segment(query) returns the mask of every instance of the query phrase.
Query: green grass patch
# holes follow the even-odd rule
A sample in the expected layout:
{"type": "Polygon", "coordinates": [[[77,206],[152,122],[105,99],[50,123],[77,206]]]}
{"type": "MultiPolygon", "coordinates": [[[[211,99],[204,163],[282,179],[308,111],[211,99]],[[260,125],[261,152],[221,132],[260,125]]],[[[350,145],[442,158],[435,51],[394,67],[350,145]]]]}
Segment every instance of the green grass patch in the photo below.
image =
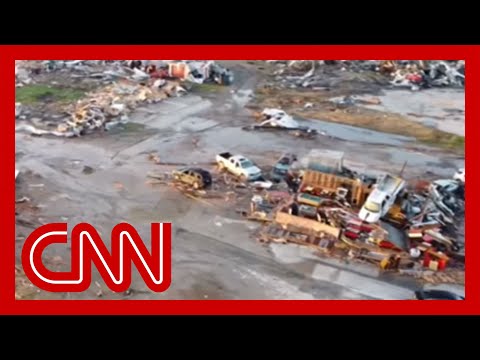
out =
{"type": "Polygon", "coordinates": [[[207,83],[199,84],[193,83],[191,87],[191,91],[193,92],[202,93],[218,93],[223,91],[228,87],[213,83],[207,83]]]}
{"type": "Polygon", "coordinates": [[[16,88],[16,102],[19,102],[23,104],[33,104],[43,102],[73,102],[83,97],[85,93],[83,90],[71,88],[66,88],[50,86],[39,84],[34,84],[16,88]]]}
{"type": "Polygon", "coordinates": [[[464,154],[465,150],[465,137],[460,136],[456,135],[440,132],[435,135],[437,136],[432,136],[431,138],[421,139],[425,143],[429,145],[434,146],[440,147],[446,149],[452,150],[458,153],[464,154]]]}

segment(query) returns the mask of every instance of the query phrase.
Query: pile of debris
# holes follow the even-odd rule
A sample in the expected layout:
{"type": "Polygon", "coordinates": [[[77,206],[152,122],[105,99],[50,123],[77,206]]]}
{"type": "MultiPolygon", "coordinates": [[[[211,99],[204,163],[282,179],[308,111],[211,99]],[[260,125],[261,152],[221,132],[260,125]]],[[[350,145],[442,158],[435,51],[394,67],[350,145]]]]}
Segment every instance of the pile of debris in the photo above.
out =
{"type": "Polygon", "coordinates": [[[442,271],[447,268],[464,267],[463,245],[454,239],[457,235],[457,223],[461,221],[464,210],[464,180],[456,178],[451,180],[438,180],[421,187],[409,185],[399,177],[385,174],[373,180],[371,176],[363,176],[344,168],[341,153],[323,151],[323,161],[319,155],[322,151],[314,150],[311,154],[289,166],[284,178],[288,185],[290,177],[300,178],[279,203],[273,203],[266,194],[262,197],[257,195],[252,198],[249,218],[269,223],[257,235],[258,241],[302,244],[332,255],[376,263],[384,270],[415,269],[428,269],[432,271],[442,271]],[[384,225],[389,223],[395,225],[393,229],[384,225]],[[367,211],[376,216],[366,216],[367,211]]]}
{"type": "MultiPolygon", "coordinates": [[[[228,86],[232,84],[234,80],[234,76],[231,70],[223,67],[213,61],[184,60],[180,61],[167,62],[167,67],[163,69],[168,73],[168,76],[178,78],[184,81],[189,81],[200,84],[210,82],[228,86]]],[[[153,72],[157,71],[157,67],[154,65],[147,65],[149,68],[148,72],[153,72]]]]}
{"type": "Polygon", "coordinates": [[[440,87],[464,87],[465,83],[465,60],[452,61],[430,60],[406,60],[390,61],[368,60],[292,60],[288,61],[272,60],[266,60],[276,64],[279,69],[274,72],[276,79],[288,84],[288,87],[321,88],[325,86],[324,73],[331,68],[337,70],[353,72],[374,72],[385,76],[391,86],[398,87],[406,87],[416,91],[421,88],[440,87]]]}
{"type": "MultiPolygon", "coordinates": [[[[216,164],[224,172],[213,178],[210,172],[197,167],[185,166],[172,172],[171,176],[161,178],[162,183],[170,184],[190,197],[201,200],[222,198],[221,193],[225,193],[224,200],[250,199],[249,209],[237,211],[249,220],[264,223],[255,236],[262,243],[293,243],[307,246],[322,254],[349,261],[360,261],[375,264],[384,270],[396,271],[435,281],[422,275],[438,272],[448,273],[464,271],[464,257],[462,244],[455,240],[457,223],[461,220],[464,210],[464,187],[465,169],[460,169],[451,180],[408,182],[397,176],[386,174],[375,176],[357,173],[344,165],[342,152],[314,148],[308,155],[300,159],[290,152],[282,155],[269,174],[265,172],[244,156],[224,152],[216,156],[216,164]]],[[[459,277],[450,276],[448,281],[458,282],[459,277]]],[[[160,160],[152,155],[151,160],[158,164],[160,160]]]]}
{"type": "Polygon", "coordinates": [[[391,84],[397,87],[408,87],[414,90],[419,88],[440,87],[464,87],[465,83],[465,62],[463,61],[406,61],[400,62],[388,61],[382,62],[381,66],[379,71],[393,78],[391,84]]]}
{"type": "Polygon", "coordinates": [[[104,129],[108,130],[111,126],[120,122],[126,122],[128,113],[135,109],[142,104],[156,103],[172,96],[179,96],[187,91],[176,81],[168,81],[161,79],[149,80],[142,84],[131,81],[124,80],[87,94],[86,97],[80,100],[75,104],[70,104],[64,110],[70,115],[70,119],[58,125],[56,130],[38,129],[31,125],[20,124],[16,128],[17,131],[25,131],[37,135],[44,135],[48,134],[57,136],[68,137],[72,137],[84,135],[96,129],[104,129]]]}
{"type": "Polygon", "coordinates": [[[38,61],[32,61],[18,60],[15,65],[16,87],[21,87],[39,82],[39,75],[55,73],[64,74],[73,79],[80,79],[90,78],[98,80],[102,80],[106,83],[110,83],[115,80],[121,78],[128,78],[132,76],[132,71],[128,72],[127,61],[112,61],[90,60],[60,60],[38,61]]]}
{"type": "Polygon", "coordinates": [[[387,174],[372,176],[355,172],[345,166],[342,152],[314,148],[308,155],[300,159],[289,153],[282,154],[270,173],[265,173],[246,157],[225,152],[217,155],[216,162],[225,173],[213,180],[208,171],[193,167],[184,167],[173,172],[173,177],[177,179],[176,188],[197,197],[207,198],[227,189],[219,183],[227,186],[230,194],[242,191],[242,197],[250,195],[250,209],[239,211],[247,219],[264,223],[256,237],[262,243],[274,242],[302,244],[339,258],[355,259],[376,264],[385,270],[415,269],[419,271],[424,268],[434,271],[463,267],[464,257],[462,244],[453,239],[457,236],[457,224],[461,221],[464,210],[464,189],[465,169],[460,169],[451,180],[409,183],[398,176],[387,174]],[[209,187],[208,191],[198,190],[209,187]]]}
{"type": "Polygon", "coordinates": [[[159,79],[155,80],[150,80],[144,84],[139,84],[132,82],[122,81],[87,95],[87,97],[79,101],[70,108],[71,120],[58,126],[57,131],[68,136],[78,136],[95,129],[106,128],[112,124],[113,119],[119,119],[123,122],[128,120],[127,114],[142,104],[146,104],[155,103],[164,100],[169,97],[175,97],[187,92],[184,88],[180,86],[178,82],[159,79]]]}
{"type": "Polygon", "coordinates": [[[280,109],[265,108],[260,114],[256,114],[256,117],[259,122],[259,124],[245,126],[241,129],[249,131],[254,130],[268,130],[285,131],[297,137],[312,139],[318,134],[317,130],[306,126],[302,126],[287,113],[280,109]]]}
{"type": "Polygon", "coordinates": [[[398,272],[402,275],[412,276],[416,278],[424,281],[431,284],[465,284],[465,273],[464,271],[452,269],[453,270],[447,269],[449,270],[441,272],[429,270],[401,270],[398,272]]]}
{"type": "MultiPolygon", "coordinates": [[[[69,137],[80,136],[97,129],[106,129],[119,122],[124,122],[128,120],[127,114],[142,104],[156,103],[170,97],[180,96],[188,91],[179,84],[185,81],[200,83],[209,81],[224,85],[230,85],[233,81],[233,75],[231,71],[220,66],[212,61],[184,61],[162,60],[143,61],[139,60],[101,61],[74,60],[70,61],[61,60],[39,62],[30,62],[20,61],[16,63],[16,86],[20,87],[34,82],[34,76],[44,72],[66,72],[70,76],[96,78],[104,81],[107,85],[88,94],[75,104],[71,104],[64,109],[69,115],[69,119],[57,126],[57,130],[40,129],[30,125],[22,124],[17,127],[17,131],[24,131],[37,135],[51,134],[56,136],[69,137]]],[[[16,103],[16,118],[21,117],[23,108],[21,103],[16,103]]]]}
{"type": "Polygon", "coordinates": [[[34,76],[42,73],[63,72],[71,74],[75,77],[84,76],[111,81],[119,79],[133,79],[140,80],[147,77],[158,79],[175,79],[197,83],[212,82],[224,85],[231,85],[234,79],[234,76],[231,70],[223,67],[211,60],[49,60],[47,61],[16,61],[16,83],[18,87],[35,82],[34,76]]]}

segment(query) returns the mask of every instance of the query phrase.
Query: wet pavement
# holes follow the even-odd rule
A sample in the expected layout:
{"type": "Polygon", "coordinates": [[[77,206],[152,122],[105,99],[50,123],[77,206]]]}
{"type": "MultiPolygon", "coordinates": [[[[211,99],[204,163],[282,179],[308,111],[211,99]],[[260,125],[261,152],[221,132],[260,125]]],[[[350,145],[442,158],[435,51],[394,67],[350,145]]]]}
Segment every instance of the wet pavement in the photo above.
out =
{"type": "MultiPolygon", "coordinates": [[[[16,134],[17,167],[21,172],[17,186],[17,194],[26,193],[40,206],[39,223],[66,222],[70,224],[89,222],[99,230],[106,242],[114,225],[125,220],[136,227],[143,239],[149,239],[149,222],[173,222],[172,285],[167,292],[160,294],[151,293],[136,272],[133,277],[132,292],[127,298],[187,299],[409,299],[418,285],[413,279],[396,284],[394,280],[386,279],[372,266],[339,263],[329,259],[320,259],[309,250],[293,246],[261,246],[251,238],[252,231],[259,225],[241,219],[230,204],[221,202],[212,208],[191,200],[169,187],[148,185],[146,176],[147,172],[169,170],[174,167],[154,165],[146,156],[155,151],[163,162],[199,165],[214,172],[212,164],[217,153],[227,151],[244,154],[262,166],[269,166],[286,150],[294,149],[300,157],[314,148],[327,148],[345,151],[346,165],[360,170],[379,171],[399,171],[405,160],[409,160],[408,175],[414,177],[423,175],[428,170],[440,177],[449,177],[465,161],[432,149],[424,154],[398,147],[409,139],[337,124],[319,122],[315,125],[334,137],[320,136],[314,140],[303,140],[282,133],[246,132],[240,128],[253,122],[251,115],[244,107],[250,97],[252,79],[247,77],[240,86],[219,96],[190,95],[141,108],[130,116],[130,123],[114,130],[76,139],[62,139],[16,134]]],[[[96,298],[100,287],[103,298],[124,298],[122,294],[111,293],[95,272],[91,289],[83,294],[40,294],[46,298],[96,298]]],[[[63,259],[51,266],[58,270],[68,268],[68,247],[59,245],[47,247],[46,259],[63,259]]],[[[17,236],[27,236],[32,229],[19,226],[17,236]]],[[[17,242],[17,259],[23,243],[17,242]]]]}
{"type": "MultiPolygon", "coordinates": [[[[378,105],[371,105],[365,106],[371,109],[396,113],[407,116],[410,120],[419,122],[429,127],[436,128],[443,131],[461,136],[465,136],[465,101],[464,90],[435,88],[416,92],[412,92],[408,90],[383,90],[384,94],[378,97],[382,103],[378,105]]],[[[362,95],[357,98],[362,99],[362,95]]]]}

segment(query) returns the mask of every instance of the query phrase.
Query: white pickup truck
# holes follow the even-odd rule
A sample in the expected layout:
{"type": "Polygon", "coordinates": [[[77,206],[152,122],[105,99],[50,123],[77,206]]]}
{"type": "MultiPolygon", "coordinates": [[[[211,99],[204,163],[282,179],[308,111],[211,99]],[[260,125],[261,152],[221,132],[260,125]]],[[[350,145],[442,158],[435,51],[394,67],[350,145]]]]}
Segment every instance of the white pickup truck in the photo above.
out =
{"type": "Polygon", "coordinates": [[[228,152],[227,152],[216,155],[216,161],[220,169],[226,169],[231,173],[244,179],[249,181],[256,180],[262,177],[262,173],[260,169],[256,166],[249,160],[243,156],[239,155],[235,155],[235,156],[228,152]]]}

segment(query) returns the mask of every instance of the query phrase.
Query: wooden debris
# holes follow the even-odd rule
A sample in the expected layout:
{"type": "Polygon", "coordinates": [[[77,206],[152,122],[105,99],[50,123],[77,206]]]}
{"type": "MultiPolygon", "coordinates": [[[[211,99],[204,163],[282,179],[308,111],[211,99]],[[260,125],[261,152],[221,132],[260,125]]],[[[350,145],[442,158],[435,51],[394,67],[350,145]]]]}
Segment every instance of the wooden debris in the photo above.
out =
{"type": "Polygon", "coordinates": [[[147,172],[147,177],[160,180],[165,180],[169,178],[168,174],[164,173],[149,172],[148,174],[147,172]]]}
{"type": "Polygon", "coordinates": [[[258,241],[265,243],[271,242],[287,244],[288,243],[293,243],[314,248],[315,250],[328,251],[332,248],[336,240],[335,238],[328,234],[306,234],[287,226],[283,227],[275,223],[271,223],[270,225],[262,229],[258,237],[258,241]]]}
{"type": "Polygon", "coordinates": [[[168,182],[155,179],[150,179],[145,182],[147,186],[148,185],[168,185],[168,182]]]}
{"type": "Polygon", "coordinates": [[[210,206],[214,206],[215,205],[203,199],[193,195],[187,192],[183,192],[184,195],[191,199],[196,200],[210,206]]]}
{"type": "Polygon", "coordinates": [[[451,272],[425,272],[421,275],[421,279],[429,283],[434,284],[465,284],[465,272],[455,271],[456,272],[451,272]]]}

